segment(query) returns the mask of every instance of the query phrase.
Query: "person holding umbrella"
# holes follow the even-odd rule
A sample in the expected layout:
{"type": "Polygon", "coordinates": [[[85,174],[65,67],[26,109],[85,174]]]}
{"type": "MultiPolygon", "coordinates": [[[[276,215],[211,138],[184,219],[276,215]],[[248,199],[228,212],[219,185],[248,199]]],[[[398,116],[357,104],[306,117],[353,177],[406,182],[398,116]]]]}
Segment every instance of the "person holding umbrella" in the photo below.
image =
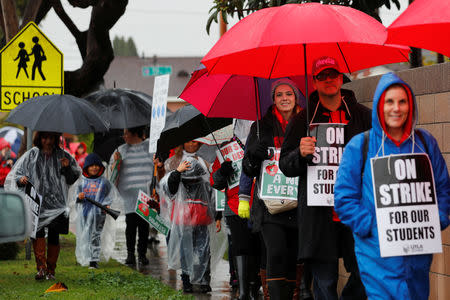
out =
{"type": "Polygon", "coordinates": [[[316,143],[324,143],[319,137],[309,136],[307,128],[312,124],[322,124],[322,126],[332,126],[323,123],[338,123],[344,130],[344,145],[349,141],[351,137],[370,128],[371,124],[370,109],[357,103],[353,91],[341,89],[343,82],[343,75],[335,57],[323,56],[314,61],[312,67],[313,83],[316,90],[311,94],[309,105],[312,117],[308,120],[306,111],[302,112],[294,118],[288,126],[280,157],[280,168],[285,175],[291,177],[300,176],[298,188],[298,236],[299,240],[298,259],[310,266],[314,280],[314,294],[316,299],[338,299],[337,292],[338,270],[338,258],[343,256],[345,268],[352,274],[343,290],[341,299],[366,299],[364,288],[361,282],[353,248],[354,242],[350,228],[341,223],[332,206],[309,206],[307,193],[307,166],[311,160],[310,155],[316,154],[316,143]]]}
{"type": "Polygon", "coordinates": [[[37,193],[42,196],[42,202],[40,207],[39,220],[36,235],[32,240],[37,269],[36,280],[48,279],[54,279],[56,266],[60,250],[59,238],[59,234],[67,234],[69,222],[68,215],[68,187],[74,183],[80,175],[80,170],[74,158],[67,152],[60,148],[59,141],[61,134],[54,132],[44,132],[38,131],[35,135],[33,142],[35,146],[26,152],[16,163],[11,171],[8,175],[5,182],[5,189],[10,190],[15,190],[19,189],[24,191],[26,186],[30,184],[35,188],[37,193]],[[47,239],[48,241],[46,257],[46,230],[47,228],[47,239]]]}
{"type": "MultiPolygon", "coordinates": [[[[345,149],[335,187],[335,208],[341,220],[352,229],[355,239],[355,251],[368,299],[429,299],[429,273],[433,254],[409,255],[408,251],[402,251],[403,255],[382,257],[381,244],[383,234],[377,217],[380,212],[378,203],[380,198],[375,196],[375,180],[380,177],[374,168],[375,162],[387,158],[393,162],[400,155],[409,155],[410,162],[416,160],[415,164],[418,168],[419,163],[413,154],[428,154],[431,172],[417,169],[417,173],[428,174],[428,179],[424,177],[420,180],[429,180],[435,187],[435,201],[433,206],[437,204],[435,221],[439,224],[434,231],[443,230],[450,224],[449,215],[450,183],[447,167],[436,140],[430,133],[422,129],[414,129],[418,118],[416,100],[410,86],[392,72],[382,76],[376,89],[373,102],[372,129],[366,133],[353,137],[345,149]]],[[[412,211],[427,211],[420,201],[414,201],[407,206],[412,211]]],[[[394,184],[396,176],[381,175],[394,184]]],[[[414,234],[415,243],[420,243],[419,238],[414,234]]],[[[413,226],[419,226],[424,222],[418,221],[413,226]]],[[[396,247],[391,242],[390,248],[396,247]]],[[[389,169],[382,164],[384,170],[389,169]]]]}
{"type": "Polygon", "coordinates": [[[124,201],[124,206],[126,217],[126,231],[127,257],[125,263],[129,265],[136,265],[135,253],[136,241],[136,231],[138,231],[139,238],[137,247],[139,263],[144,266],[150,264],[146,256],[149,231],[149,224],[135,212],[139,190],[147,191],[148,183],[152,180],[153,172],[153,158],[149,151],[149,143],[148,139],[144,139],[146,126],[140,126],[123,130],[123,137],[125,144],[121,145],[112,155],[108,166],[112,167],[120,163],[119,173],[117,186],[120,194],[124,201]]]}
{"type": "MultiPolygon", "coordinates": [[[[301,109],[296,102],[299,97],[299,91],[295,83],[288,79],[283,78],[276,81],[272,84],[272,98],[274,103],[268,110],[260,122],[260,137],[258,137],[256,122],[252,126],[247,141],[247,147],[243,161],[243,172],[251,178],[256,177],[254,198],[250,213],[250,220],[255,232],[261,231],[266,248],[267,264],[267,280],[270,299],[292,299],[296,280],[296,259],[298,235],[297,230],[296,211],[294,207],[286,211],[274,214],[270,213],[265,204],[258,194],[261,184],[260,172],[263,161],[269,159],[269,147],[281,148],[285,129],[288,123],[301,109]]],[[[238,216],[245,216],[244,210],[248,210],[248,202],[244,208],[244,200],[239,200],[238,216]]]]}

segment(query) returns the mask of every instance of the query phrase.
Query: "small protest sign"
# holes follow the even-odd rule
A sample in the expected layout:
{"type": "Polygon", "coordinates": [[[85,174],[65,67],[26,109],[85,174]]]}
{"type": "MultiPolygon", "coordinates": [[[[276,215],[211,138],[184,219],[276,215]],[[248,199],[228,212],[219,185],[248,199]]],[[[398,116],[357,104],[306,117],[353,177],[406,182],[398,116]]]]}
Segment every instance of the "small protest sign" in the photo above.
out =
{"type": "Polygon", "coordinates": [[[224,191],[219,191],[221,190],[214,189],[216,202],[216,211],[224,211],[225,207],[226,199],[226,195],[224,191]]]}
{"type": "Polygon", "coordinates": [[[42,203],[42,198],[37,192],[33,185],[29,182],[28,182],[25,187],[25,196],[26,200],[28,203],[31,222],[31,230],[30,237],[35,238],[36,238],[36,234],[39,221],[40,208],[42,203]]]}
{"type": "Polygon", "coordinates": [[[310,127],[311,134],[317,138],[315,150],[313,157],[312,164],[307,166],[307,206],[334,206],[334,186],[339,165],[342,157],[344,146],[345,124],[328,123],[322,124],[312,124],[310,127]]]}
{"type": "Polygon", "coordinates": [[[259,193],[259,198],[266,200],[293,200],[297,201],[298,187],[298,177],[287,177],[283,174],[279,168],[279,164],[280,150],[273,147],[269,147],[269,150],[275,154],[269,159],[263,161],[261,169],[261,177],[259,193]]]}
{"type": "Polygon", "coordinates": [[[135,212],[150,224],[154,228],[159,232],[166,236],[169,232],[169,226],[166,222],[157,212],[157,211],[152,208],[150,208],[148,202],[150,201],[154,201],[153,199],[141,190],[139,192],[135,210],[135,212]]]}
{"type": "Polygon", "coordinates": [[[220,154],[218,149],[216,150],[216,154],[221,164],[223,163],[224,159],[227,160],[232,161],[233,173],[227,178],[228,188],[231,189],[239,185],[240,178],[242,170],[242,160],[244,156],[244,151],[240,145],[235,141],[233,141],[220,148],[220,154]]]}
{"type": "Polygon", "coordinates": [[[150,125],[149,148],[149,153],[154,153],[157,149],[157,142],[163,129],[165,125],[166,112],[167,106],[167,101],[170,75],[161,75],[155,77],[153,93],[152,106],[152,117],[150,125]]]}
{"type": "Polygon", "coordinates": [[[384,257],[433,253],[442,253],[441,235],[433,172],[428,155],[420,153],[421,154],[405,154],[371,158],[371,165],[378,232],[380,248],[380,255],[384,257]]]}

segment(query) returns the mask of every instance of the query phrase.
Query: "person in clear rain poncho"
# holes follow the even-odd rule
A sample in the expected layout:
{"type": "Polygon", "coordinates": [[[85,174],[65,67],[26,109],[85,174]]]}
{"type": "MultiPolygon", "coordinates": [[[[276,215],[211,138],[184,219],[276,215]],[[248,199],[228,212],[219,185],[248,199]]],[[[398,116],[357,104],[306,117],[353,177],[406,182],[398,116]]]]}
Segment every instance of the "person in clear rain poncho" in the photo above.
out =
{"type": "Polygon", "coordinates": [[[171,226],[168,242],[168,264],[170,269],[181,269],[184,292],[192,292],[192,284],[200,285],[201,292],[206,293],[211,291],[210,282],[210,264],[211,259],[210,246],[210,238],[215,234],[214,221],[215,214],[214,201],[214,194],[209,182],[209,167],[206,161],[195,154],[201,145],[197,142],[191,141],[184,144],[184,150],[166,161],[165,168],[166,173],[159,183],[163,198],[169,201],[171,226]]]}
{"type": "Polygon", "coordinates": [[[83,174],[72,187],[70,191],[70,202],[75,204],[75,209],[71,210],[72,215],[70,220],[75,220],[76,232],[76,248],[75,252],[77,261],[80,265],[85,266],[89,264],[89,268],[98,268],[98,263],[101,257],[107,261],[111,255],[114,247],[115,231],[115,223],[111,216],[107,216],[105,211],[85,199],[88,198],[110,208],[113,203],[117,205],[120,201],[120,196],[114,185],[107,179],[103,176],[105,169],[99,156],[94,153],[90,153],[86,158],[84,163],[83,174]]]}
{"type": "Polygon", "coordinates": [[[42,197],[42,203],[40,207],[39,219],[36,234],[32,239],[37,269],[36,280],[49,279],[54,279],[56,264],[59,254],[60,249],[59,240],[59,234],[68,234],[68,187],[77,180],[81,172],[75,160],[70,154],[59,147],[59,142],[60,134],[52,132],[36,132],[33,142],[35,146],[26,152],[16,163],[6,179],[5,184],[5,190],[20,190],[24,191],[26,186],[30,183],[35,188],[37,193],[42,197]],[[46,230],[48,239],[47,252],[46,257],[46,230]]]}

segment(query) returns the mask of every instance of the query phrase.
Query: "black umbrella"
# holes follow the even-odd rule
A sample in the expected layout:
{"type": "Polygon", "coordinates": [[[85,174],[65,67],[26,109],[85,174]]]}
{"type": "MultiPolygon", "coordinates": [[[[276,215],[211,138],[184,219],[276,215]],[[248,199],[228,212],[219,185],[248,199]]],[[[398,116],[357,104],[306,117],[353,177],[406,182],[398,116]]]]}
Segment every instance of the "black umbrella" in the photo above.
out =
{"type": "Polygon", "coordinates": [[[165,126],[161,133],[157,146],[157,152],[160,153],[168,152],[175,147],[196,138],[205,136],[219,129],[231,124],[233,119],[231,118],[208,118],[203,115],[192,105],[186,105],[175,112],[170,116],[167,117],[165,126]]]}
{"type": "Polygon", "coordinates": [[[96,131],[108,131],[109,125],[102,118],[91,103],[83,99],[75,97],[71,95],[64,94],[58,95],[38,96],[24,102],[11,111],[6,121],[9,122],[22,125],[36,131],[43,131],[76,134],[84,134],[96,131]]]}
{"type": "Polygon", "coordinates": [[[110,129],[118,129],[131,128],[150,124],[152,109],[151,105],[152,101],[152,97],[144,93],[138,91],[127,89],[115,89],[101,90],[95,92],[85,97],[89,101],[95,106],[104,119],[110,122],[110,129]]]}

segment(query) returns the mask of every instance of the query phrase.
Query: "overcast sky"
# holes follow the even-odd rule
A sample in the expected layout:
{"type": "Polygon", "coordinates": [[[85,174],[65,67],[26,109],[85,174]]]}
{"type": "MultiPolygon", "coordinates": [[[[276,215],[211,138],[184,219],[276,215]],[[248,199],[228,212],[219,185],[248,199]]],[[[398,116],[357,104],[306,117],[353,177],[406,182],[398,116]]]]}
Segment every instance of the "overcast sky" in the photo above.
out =
{"type": "MultiPolygon", "coordinates": [[[[130,0],[125,13],[110,31],[111,40],[116,36],[132,37],[136,44],[139,55],[151,56],[155,55],[162,56],[204,56],[219,38],[218,24],[212,23],[210,35],[208,36],[205,29],[209,10],[213,4],[213,0],[167,0],[163,1],[151,0],[130,0]]],[[[81,58],[75,40],[52,9],[39,26],[50,39],[64,54],[64,70],[75,70],[81,66],[81,58]]],[[[65,10],[81,31],[88,29],[90,17],[90,9],[74,9],[66,0],[62,0],[65,10]]],[[[383,8],[379,11],[384,25],[388,26],[407,6],[408,0],[400,0],[402,6],[399,12],[395,7],[390,10],[383,8]]],[[[229,27],[234,25],[237,20],[231,20],[229,27]]]]}

